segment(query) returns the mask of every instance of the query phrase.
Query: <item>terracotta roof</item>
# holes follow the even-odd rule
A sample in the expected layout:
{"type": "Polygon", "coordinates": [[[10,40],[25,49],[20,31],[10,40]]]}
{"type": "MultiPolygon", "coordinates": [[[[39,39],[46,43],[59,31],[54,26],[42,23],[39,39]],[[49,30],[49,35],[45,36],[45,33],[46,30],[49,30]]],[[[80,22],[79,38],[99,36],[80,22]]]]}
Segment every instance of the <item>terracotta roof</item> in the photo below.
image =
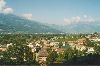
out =
{"type": "Polygon", "coordinates": [[[64,52],[65,49],[63,48],[57,48],[57,50],[56,51],[60,53],[64,52]]]}
{"type": "Polygon", "coordinates": [[[47,50],[43,48],[39,51],[39,57],[47,57],[48,55],[47,50]]]}

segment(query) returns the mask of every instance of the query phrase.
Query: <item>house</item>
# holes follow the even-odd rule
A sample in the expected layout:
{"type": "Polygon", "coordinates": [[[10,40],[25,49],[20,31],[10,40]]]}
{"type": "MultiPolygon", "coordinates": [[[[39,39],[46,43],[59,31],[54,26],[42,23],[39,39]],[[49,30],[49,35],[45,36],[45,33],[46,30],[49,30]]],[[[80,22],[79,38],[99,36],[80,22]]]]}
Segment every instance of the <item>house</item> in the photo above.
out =
{"type": "Polygon", "coordinates": [[[36,43],[36,46],[42,46],[38,43],[36,43]]]}
{"type": "Polygon", "coordinates": [[[58,47],[59,42],[50,42],[50,46],[53,47],[58,47]]]}
{"type": "Polygon", "coordinates": [[[74,42],[70,42],[68,43],[71,48],[74,49],[76,45],[75,44],[74,42]]]}
{"type": "Polygon", "coordinates": [[[0,45],[0,52],[6,51],[7,50],[6,45],[0,45]]]}
{"type": "Polygon", "coordinates": [[[18,58],[14,57],[9,58],[12,60],[16,60],[18,58]]]}
{"type": "Polygon", "coordinates": [[[10,45],[11,47],[13,43],[9,43],[11,44],[7,44],[7,49],[10,45]]]}
{"type": "Polygon", "coordinates": [[[89,39],[91,36],[92,35],[87,35],[89,36],[84,36],[89,39]]]}
{"type": "Polygon", "coordinates": [[[34,53],[36,50],[36,48],[31,48],[31,51],[34,53]]]}
{"type": "Polygon", "coordinates": [[[8,49],[6,48],[0,48],[0,52],[6,51],[8,49]]]}
{"type": "Polygon", "coordinates": [[[65,50],[64,48],[58,48],[54,50],[59,54],[59,53],[63,54],[65,50]]]}
{"type": "Polygon", "coordinates": [[[34,47],[32,43],[29,43],[27,46],[31,48],[33,48],[34,47]]]}
{"type": "Polygon", "coordinates": [[[86,46],[82,45],[78,45],[78,43],[75,48],[80,51],[86,50],[86,46]]]}
{"type": "Polygon", "coordinates": [[[85,52],[89,54],[90,53],[94,53],[95,49],[94,51],[94,47],[87,47],[87,52],[85,52]]]}
{"type": "Polygon", "coordinates": [[[46,58],[47,60],[48,53],[46,49],[43,48],[39,51],[38,56],[38,61],[41,65],[41,63],[46,63],[46,58]]]}
{"type": "Polygon", "coordinates": [[[100,38],[96,37],[93,37],[88,39],[91,41],[100,41],[100,38]]]}
{"type": "Polygon", "coordinates": [[[89,39],[91,41],[100,41],[100,34],[94,34],[90,36],[89,39]]]}
{"type": "Polygon", "coordinates": [[[83,45],[85,43],[86,39],[87,38],[80,38],[82,39],[78,39],[77,42],[79,45],[83,45]]]}

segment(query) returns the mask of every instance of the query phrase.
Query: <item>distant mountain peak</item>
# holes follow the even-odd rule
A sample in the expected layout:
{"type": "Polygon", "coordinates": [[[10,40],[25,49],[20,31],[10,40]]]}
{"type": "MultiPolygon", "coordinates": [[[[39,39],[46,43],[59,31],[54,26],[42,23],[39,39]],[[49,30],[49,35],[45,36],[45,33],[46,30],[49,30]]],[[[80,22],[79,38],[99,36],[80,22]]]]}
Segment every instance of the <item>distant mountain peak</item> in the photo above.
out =
{"type": "Polygon", "coordinates": [[[4,14],[0,13],[0,30],[1,28],[0,32],[4,32],[7,33],[5,32],[18,33],[49,33],[47,32],[53,33],[57,33],[62,32],[49,26],[47,26],[39,22],[31,20],[26,19],[22,17],[11,14],[4,14]]]}

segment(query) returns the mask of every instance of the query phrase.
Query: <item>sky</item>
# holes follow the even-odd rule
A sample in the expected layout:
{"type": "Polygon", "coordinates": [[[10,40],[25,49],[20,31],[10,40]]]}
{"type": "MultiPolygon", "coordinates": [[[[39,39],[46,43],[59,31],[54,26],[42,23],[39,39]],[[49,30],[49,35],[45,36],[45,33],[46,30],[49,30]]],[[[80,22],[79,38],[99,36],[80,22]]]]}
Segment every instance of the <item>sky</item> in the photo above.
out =
{"type": "Polygon", "coordinates": [[[100,17],[100,0],[0,0],[1,1],[0,6],[0,11],[2,11],[4,13],[11,13],[22,16],[28,19],[30,19],[44,23],[54,24],[61,25],[66,25],[74,23],[85,22],[92,22],[99,21],[100,17]],[[2,2],[2,1],[4,1],[3,5],[2,2]]]}

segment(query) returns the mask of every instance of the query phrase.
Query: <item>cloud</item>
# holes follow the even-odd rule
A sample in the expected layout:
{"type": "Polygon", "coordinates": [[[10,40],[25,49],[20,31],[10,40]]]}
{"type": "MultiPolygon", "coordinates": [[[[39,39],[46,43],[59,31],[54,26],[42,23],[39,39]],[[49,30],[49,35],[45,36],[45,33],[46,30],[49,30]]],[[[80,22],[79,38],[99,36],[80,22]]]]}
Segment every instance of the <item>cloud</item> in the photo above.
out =
{"type": "Polygon", "coordinates": [[[6,6],[6,2],[4,0],[0,0],[0,13],[9,14],[9,13],[13,13],[13,9],[9,7],[6,6]]]}
{"type": "Polygon", "coordinates": [[[77,16],[69,18],[64,18],[64,22],[67,24],[77,23],[84,22],[94,22],[95,20],[93,17],[85,15],[81,16],[83,17],[77,16]]]}
{"type": "Polygon", "coordinates": [[[91,16],[84,15],[83,18],[83,20],[81,21],[88,22],[94,22],[96,20],[91,16]]]}
{"type": "Polygon", "coordinates": [[[71,20],[67,18],[64,18],[64,22],[68,23],[66,24],[71,24],[71,20]]]}
{"type": "Polygon", "coordinates": [[[3,10],[3,13],[7,14],[12,13],[13,13],[13,9],[11,8],[7,8],[3,10]]]}
{"type": "Polygon", "coordinates": [[[0,0],[0,10],[1,12],[4,8],[6,4],[7,3],[3,0],[0,0]]]}
{"type": "Polygon", "coordinates": [[[64,18],[64,22],[68,23],[66,24],[76,23],[80,22],[81,18],[79,16],[75,16],[75,17],[68,18],[64,18]]]}
{"type": "Polygon", "coordinates": [[[72,17],[72,21],[75,22],[79,22],[80,21],[80,17],[78,16],[74,17],[72,17]]]}
{"type": "Polygon", "coordinates": [[[33,15],[30,13],[28,14],[23,14],[22,16],[26,18],[27,19],[32,20],[33,19],[33,15]]]}

